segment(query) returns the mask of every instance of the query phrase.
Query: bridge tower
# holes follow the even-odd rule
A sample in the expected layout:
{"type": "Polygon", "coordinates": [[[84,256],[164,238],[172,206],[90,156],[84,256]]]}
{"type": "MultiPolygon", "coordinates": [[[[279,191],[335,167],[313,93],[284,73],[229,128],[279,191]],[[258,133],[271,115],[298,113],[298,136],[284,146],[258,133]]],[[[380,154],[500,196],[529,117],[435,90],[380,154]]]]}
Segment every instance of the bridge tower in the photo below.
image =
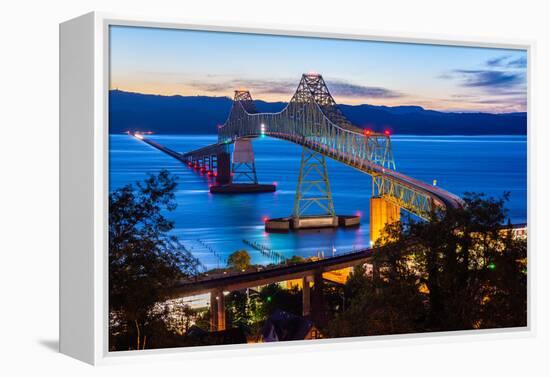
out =
{"type": "MultiPolygon", "coordinates": [[[[255,158],[252,145],[252,140],[248,138],[239,138],[235,140],[232,163],[232,183],[249,184],[258,184],[255,163],[255,158]]],[[[258,113],[255,104],[249,91],[245,89],[239,89],[234,91],[234,105],[242,111],[238,111],[235,113],[242,113],[243,109],[245,113],[252,114],[258,113]]]]}
{"type": "Polygon", "coordinates": [[[327,170],[325,156],[310,149],[304,146],[302,150],[301,162],[292,216],[293,228],[299,228],[306,227],[311,223],[317,226],[338,226],[338,219],[335,213],[327,170]]]}
{"type": "Polygon", "coordinates": [[[232,183],[251,184],[257,185],[258,181],[256,172],[254,152],[253,153],[252,142],[250,139],[237,139],[234,144],[234,148],[232,164],[232,183]]]}
{"type": "Polygon", "coordinates": [[[338,227],[338,218],[335,212],[327,169],[325,155],[307,146],[319,139],[320,131],[313,115],[309,114],[316,106],[320,106],[327,115],[331,114],[335,120],[340,118],[345,119],[337,107],[321,75],[316,73],[304,74],[293,97],[290,102],[292,106],[298,105],[303,109],[303,119],[308,125],[303,128],[303,144],[300,168],[292,216],[292,225],[294,229],[312,227],[338,227]]]}
{"type": "Polygon", "coordinates": [[[245,111],[249,114],[254,114],[258,112],[254,102],[251,95],[249,91],[245,89],[239,89],[234,91],[234,103],[236,102],[240,103],[245,111]]]}
{"type": "MultiPolygon", "coordinates": [[[[234,144],[233,151],[230,161],[230,170],[229,179],[221,185],[212,186],[209,191],[213,193],[236,194],[271,192],[277,191],[275,184],[259,184],[256,171],[255,158],[252,143],[252,139],[258,136],[254,131],[256,129],[247,117],[258,112],[249,91],[244,89],[239,89],[234,92],[234,97],[233,106],[226,124],[218,127],[218,145],[228,146],[231,142],[234,144]],[[229,129],[228,133],[223,131],[229,129]]],[[[228,156],[224,156],[223,161],[227,161],[228,156]]]]}

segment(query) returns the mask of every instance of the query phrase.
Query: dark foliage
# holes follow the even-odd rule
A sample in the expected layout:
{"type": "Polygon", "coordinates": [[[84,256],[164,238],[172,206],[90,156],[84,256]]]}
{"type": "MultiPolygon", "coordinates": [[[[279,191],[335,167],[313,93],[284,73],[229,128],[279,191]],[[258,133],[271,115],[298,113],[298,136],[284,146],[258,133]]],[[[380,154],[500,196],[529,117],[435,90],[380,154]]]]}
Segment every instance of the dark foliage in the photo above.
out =
{"type": "Polygon", "coordinates": [[[277,309],[297,315],[301,315],[302,307],[302,298],[301,291],[296,288],[290,289],[283,289],[279,284],[271,284],[266,286],[261,290],[259,295],[260,303],[258,310],[259,316],[265,319],[274,313],[277,309]]]}
{"type": "Polygon", "coordinates": [[[373,262],[375,267],[372,278],[367,277],[364,270],[358,267],[350,277],[345,287],[347,309],[329,326],[331,336],[348,336],[386,334],[428,331],[446,331],[483,328],[519,327],[527,325],[527,301],[526,240],[512,238],[511,232],[503,230],[503,224],[506,217],[504,206],[508,195],[500,199],[486,198],[479,194],[467,194],[464,199],[466,203],[465,209],[449,210],[444,214],[434,213],[430,222],[397,223],[387,227],[386,234],[379,242],[384,245],[383,251],[374,255],[373,262]]]}
{"type": "MultiPolygon", "coordinates": [[[[121,333],[134,340],[128,342],[130,347],[143,348],[148,337],[151,346],[154,334],[158,337],[163,333],[158,329],[161,320],[151,312],[155,304],[167,299],[168,289],[179,279],[197,272],[198,261],[192,256],[172,237],[167,234],[173,227],[173,223],[164,216],[164,212],[175,209],[174,192],[176,185],[175,179],[165,170],[156,176],[152,175],[135,187],[128,185],[111,192],[109,200],[109,306],[111,321],[111,335],[119,335],[111,339],[120,339],[121,333]]],[[[123,345],[119,344],[113,346],[118,347],[123,345]]]]}

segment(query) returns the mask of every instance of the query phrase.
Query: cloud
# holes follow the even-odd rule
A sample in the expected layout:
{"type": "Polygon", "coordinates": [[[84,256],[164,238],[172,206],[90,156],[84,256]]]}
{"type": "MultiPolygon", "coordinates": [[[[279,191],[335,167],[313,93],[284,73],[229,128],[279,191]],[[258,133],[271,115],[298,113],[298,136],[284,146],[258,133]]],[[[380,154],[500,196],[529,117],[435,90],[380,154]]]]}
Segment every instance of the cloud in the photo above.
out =
{"type": "Polygon", "coordinates": [[[454,99],[468,99],[474,98],[478,97],[470,94],[451,94],[451,96],[450,97],[454,99]]]}
{"type": "Polygon", "coordinates": [[[510,57],[508,56],[503,56],[491,59],[490,59],[486,61],[486,65],[490,67],[498,67],[502,66],[502,63],[510,57]]]}
{"type": "Polygon", "coordinates": [[[483,62],[481,64],[482,68],[476,69],[456,69],[445,72],[437,77],[443,80],[452,80],[460,87],[467,89],[461,91],[462,93],[450,94],[451,101],[457,101],[474,106],[478,105],[490,107],[496,112],[525,111],[527,102],[527,90],[526,73],[524,68],[527,62],[524,56],[516,57],[518,56],[503,55],[483,62]]]}
{"type": "Polygon", "coordinates": [[[526,106],[527,101],[525,97],[517,97],[508,98],[508,97],[503,100],[502,98],[494,98],[480,99],[473,101],[473,102],[481,104],[502,105],[506,104],[507,106],[512,105],[519,105],[526,106]]]}
{"type": "MultiPolygon", "coordinates": [[[[240,88],[245,88],[251,91],[252,95],[257,94],[264,94],[287,95],[289,100],[295,91],[300,80],[285,80],[237,79],[232,80],[218,81],[214,82],[196,81],[187,84],[198,90],[209,92],[225,92],[240,88]]],[[[340,96],[350,98],[393,98],[402,97],[401,93],[388,89],[380,87],[358,85],[339,80],[327,80],[327,85],[331,93],[336,96],[340,96]]]]}
{"type": "Polygon", "coordinates": [[[509,55],[505,55],[496,58],[490,59],[486,61],[486,66],[491,67],[519,68],[525,68],[527,65],[527,60],[526,56],[521,56],[518,58],[512,60],[513,57],[509,55]]]}
{"type": "Polygon", "coordinates": [[[523,56],[519,58],[508,62],[507,65],[507,67],[514,68],[526,68],[527,66],[527,58],[524,56],[523,56]]]}
{"type": "Polygon", "coordinates": [[[404,96],[400,93],[386,88],[353,84],[342,81],[334,80],[336,81],[328,81],[327,85],[332,94],[337,96],[359,98],[395,98],[404,96]]]}
{"type": "Polygon", "coordinates": [[[198,90],[210,92],[225,92],[234,90],[240,88],[245,88],[249,90],[253,93],[257,93],[284,94],[291,95],[296,88],[298,83],[289,81],[281,80],[277,81],[273,80],[263,80],[245,79],[241,80],[236,79],[232,80],[220,81],[215,82],[195,81],[185,84],[187,84],[198,90]]]}
{"type": "Polygon", "coordinates": [[[523,73],[511,72],[499,70],[454,70],[453,73],[461,78],[461,85],[467,87],[503,88],[503,87],[512,88],[524,83],[524,79],[525,77],[523,73]]]}

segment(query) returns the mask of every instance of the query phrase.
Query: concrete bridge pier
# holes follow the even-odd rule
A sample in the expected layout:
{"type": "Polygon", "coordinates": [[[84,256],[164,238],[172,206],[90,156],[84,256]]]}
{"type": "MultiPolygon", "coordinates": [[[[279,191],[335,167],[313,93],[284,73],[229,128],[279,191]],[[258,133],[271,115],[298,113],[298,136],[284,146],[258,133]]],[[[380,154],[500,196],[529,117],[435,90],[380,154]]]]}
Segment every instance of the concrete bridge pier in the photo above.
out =
{"type": "Polygon", "coordinates": [[[305,276],[302,280],[302,315],[305,317],[309,317],[311,313],[311,290],[310,283],[313,279],[312,280],[312,276],[305,276]]]}
{"type": "Polygon", "coordinates": [[[322,271],[316,271],[311,275],[307,275],[302,278],[302,313],[303,317],[310,318],[316,325],[321,327],[325,325],[324,310],[324,302],[323,291],[324,283],[322,271]],[[313,282],[313,288],[311,285],[313,282]]]}
{"type": "Polygon", "coordinates": [[[229,153],[224,151],[225,152],[219,152],[216,157],[216,182],[219,184],[226,184],[231,182],[231,157],[229,153]]]}
{"type": "Polygon", "coordinates": [[[210,329],[212,332],[217,331],[218,325],[217,317],[218,305],[217,297],[215,291],[211,291],[213,292],[210,292],[210,329]]]}
{"type": "Polygon", "coordinates": [[[272,184],[259,184],[256,173],[254,153],[252,147],[252,140],[243,138],[235,140],[234,149],[231,159],[231,155],[228,151],[220,152],[217,156],[217,185],[210,187],[210,193],[232,194],[253,193],[272,192],[276,191],[276,186],[272,184]]]}
{"type": "Polygon", "coordinates": [[[226,326],[225,309],[225,302],[224,298],[223,289],[216,289],[210,292],[210,315],[211,331],[221,331],[225,330],[226,326]]]}
{"type": "Polygon", "coordinates": [[[256,173],[255,162],[255,158],[252,146],[252,141],[249,139],[237,139],[234,144],[232,167],[232,183],[252,184],[257,185],[258,181],[256,173]]]}
{"type": "Polygon", "coordinates": [[[400,208],[399,206],[388,201],[382,197],[372,197],[370,200],[370,237],[371,245],[375,244],[384,233],[386,225],[400,221],[400,208]]]}
{"type": "Polygon", "coordinates": [[[315,324],[319,327],[324,327],[327,323],[325,315],[325,305],[323,293],[324,283],[323,276],[321,271],[316,271],[313,276],[313,291],[311,297],[311,310],[310,317],[315,324]]]}

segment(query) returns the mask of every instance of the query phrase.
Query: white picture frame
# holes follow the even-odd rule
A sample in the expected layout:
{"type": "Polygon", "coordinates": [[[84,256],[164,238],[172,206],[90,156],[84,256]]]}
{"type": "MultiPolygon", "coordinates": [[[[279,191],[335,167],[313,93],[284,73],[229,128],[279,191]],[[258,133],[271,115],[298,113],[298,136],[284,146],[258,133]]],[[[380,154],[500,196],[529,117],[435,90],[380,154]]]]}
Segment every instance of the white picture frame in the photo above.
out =
{"type": "MultiPolygon", "coordinates": [[[[493,40],[452,37],[440,38],[413,33],[407,34],[366,33],[362,30],[308,28],[268,25],[219,23],[215,25],[192,21],[167,18],[148,18],[93,12],[60,24],[60,352],[91,364],[128,362],[136,358],[145,359],[226,356],[246,349],[247,354],[260,354],[270,352],[293,352],[297,349],[308,350],[318,347],[371,347],[385,344],[460,341],[484,338],[518,337],[533,336],[535,327],[533,293],[534,269],[529,269],[528,284],[528,328],[489,330],[470,330],[461,332],[349,338],[345,339],[326,339],[313,342],[300,341],[281,344],[263,344],[252,347],[240,345],[122,352],[110,353],[107,346],[108,334],[107,293],[108,285],[107,236],[108,214],[108,147],[109,27],[115,25],[297,36],[463,46],[488,47],[526,50],[528,55],[528,115],[533,112],[531,99],[533,74],[532,56],[535,46],[534,41],[493,40]]],[[[534,219],[532,203],[533,193],[531,161],[533,157],[532,142],[535,133],[532,118],[528,116],[528,224],[534,219]]],[[[536,258],[531,240],[534,235],[529,231],[528,264],[534,265],[536,258]]]]}

